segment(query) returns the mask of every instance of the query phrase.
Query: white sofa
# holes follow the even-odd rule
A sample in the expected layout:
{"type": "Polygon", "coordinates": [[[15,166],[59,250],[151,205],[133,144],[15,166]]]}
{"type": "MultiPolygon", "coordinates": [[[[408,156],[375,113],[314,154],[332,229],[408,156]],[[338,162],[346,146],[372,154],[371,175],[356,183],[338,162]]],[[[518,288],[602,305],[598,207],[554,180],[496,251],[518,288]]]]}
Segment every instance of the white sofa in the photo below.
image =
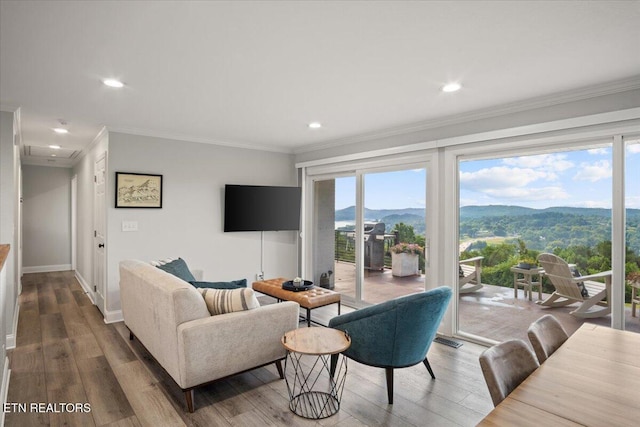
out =
{"type": "Polygon", "coordinates": [[[291,302],[262,306],[256,309],[211,316],[201,294],[190,284],[143,261],[127,260],[120,263],[120,296],[125,325],[129,328],[131,340],[135,336],[140,341],[185,393],[188,411],[194,412],[194,388],[213,381],[272,363],[276,364],[280,377],[284,379],[281,362],[287,354],[280,341],[285,332],[298,327],[299,304],[291,302]]]}

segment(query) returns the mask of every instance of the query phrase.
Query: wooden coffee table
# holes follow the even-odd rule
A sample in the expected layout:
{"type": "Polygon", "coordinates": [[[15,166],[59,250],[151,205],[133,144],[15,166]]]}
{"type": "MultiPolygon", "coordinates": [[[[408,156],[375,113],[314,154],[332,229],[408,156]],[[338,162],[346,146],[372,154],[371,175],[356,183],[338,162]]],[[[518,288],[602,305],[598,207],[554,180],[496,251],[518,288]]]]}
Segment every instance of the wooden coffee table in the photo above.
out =
{"type": "Polygon", "coordinates": [[[252,286],[254,290],[275,298],[278,302],[283,301],[292,301],[296,302],[302,307],[306,309],[306,317],[307,325],[311,327],[311,310],[320,307],[336,303],[338,304],[338,316],[341,311],[341,298],[338,292],[315,286],[311,290],[296,292],[282,289],[282,283],[290,279],[280,278],[266,280],[253,282],[252,286]]]}

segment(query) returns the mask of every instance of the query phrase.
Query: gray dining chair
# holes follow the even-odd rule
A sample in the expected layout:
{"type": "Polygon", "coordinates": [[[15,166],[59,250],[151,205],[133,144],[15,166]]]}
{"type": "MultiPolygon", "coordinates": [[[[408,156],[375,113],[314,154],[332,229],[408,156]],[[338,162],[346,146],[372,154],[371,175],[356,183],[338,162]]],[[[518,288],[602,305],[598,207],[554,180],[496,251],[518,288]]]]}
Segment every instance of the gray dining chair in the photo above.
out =
{"type": "Polygon", "coordinates": [[[505,398],[523,381],[540,366],[534,353],[524,341],[517,339],[512,339],[493,346],[486,350],[481,354],[479,359],[483,374],[493,402],[495,407],[505,398]]]}
{"type": "Polygon", "coordinates": [[[560,322],[553,316],[548,314],[543,316],[529,326],[527,334],[533,348],[540,364],[544,363],[548,357],[556,351],[569,337],[560,322]]]}

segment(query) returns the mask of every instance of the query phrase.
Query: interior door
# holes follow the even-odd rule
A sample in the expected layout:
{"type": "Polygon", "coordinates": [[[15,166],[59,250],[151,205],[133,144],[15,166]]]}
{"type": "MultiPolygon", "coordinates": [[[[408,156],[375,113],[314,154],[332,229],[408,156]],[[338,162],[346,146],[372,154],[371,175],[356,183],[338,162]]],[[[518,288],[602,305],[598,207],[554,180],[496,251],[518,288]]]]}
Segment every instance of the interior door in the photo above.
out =
{"type": "Polygon", "coordinates": [[[95,164],[94,189],[94,270],[93,276],[94,284],[94,300],[96,305],[104,315],[105,313],[105,301],[106,251],[105,251],[106,237],[106,152],[98,157],[95,164]]]}

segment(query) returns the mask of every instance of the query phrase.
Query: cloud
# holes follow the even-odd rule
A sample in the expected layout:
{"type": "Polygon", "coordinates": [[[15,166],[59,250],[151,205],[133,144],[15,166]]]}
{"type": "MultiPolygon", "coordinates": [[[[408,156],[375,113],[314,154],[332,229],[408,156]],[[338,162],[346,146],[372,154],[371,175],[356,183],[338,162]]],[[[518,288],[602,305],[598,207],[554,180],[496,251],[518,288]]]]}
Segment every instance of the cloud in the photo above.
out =
{"type": "Polygon", "coordinates": [[[629,208],[640,209],[640,196],[627,196],[626,199],[626,207],[629,208]]]}
{"type": "MultiPolygon", "coordinates": [[[[513,202],[526,202],[568,199],[570,195],[560,186],[548,186],[536,187],[532,184],[541,179],[548,179],[556,175],[539,169],[497,166],[472,172],[461,172],[460,177],[461,190],[473,191],[482,194],[487,199],[487,203],[502,203],[506,200],[513,202]]],[[[467,200],[464,204],[472,204],[467,200]]]]}
{"type": "Polygon", "coordinates": [[[627,152],[630,154],[636,154],[640,153],[640,143],[636,143],[632,144],[628,144],[627,147],[627,152]]]}
{"type": "Polygon", "coordinates": [[[603,160],[592,163],[581,163],[579,171],[574,175],[573,179],[576,181],[583,181],[596,182],[600,180],[610,178],[612,175],[612,170],[610,162],[607,160],[603,160]]]}
{"type": "Polygon", "coordinates": [[[460,172],[460,184],[464,189],[482,192],[486,193],[488,189],[493,189],[497,190],[514,187],[524,187],[537,180],[547,177],[547,173],[539,170],[527,168],[512,168],[501,166],[498,166],[479,170],[474,172],[460,172]]]}
{"type": "Polygon", "coordinates": [[[526,202],[546,200],[558,200],[567,199],[571,196],[561,187],[557,186],[547,186],[549,187],[529,188],[517,188],[515,187],[499,189],[487,189],[484,193],[499,199],[507,199],[513,201],[522,201],[526,202]]]}
{"type": "Polygon", "coordinates": [[[609,154],[610,151],[609,148],[601,147],[602,148],[591,149],[587,150],[588,153],[592,155],[605,155],[609,154]]]}
{"type": "Polygon", "coordinates": [[[579,201],[577,204],[573,205],[577,207],[596,208],[606,208],[610,209],[611,207],[611,200],[588,200],[584,201],[579,201]]]}
{"type": "Polygon", "coordinates": [[[562,153],[556,153],[552,154],[546,154],[508,158],[503,159],[502,163],[509,166],[532,168],[543,171],[549,174],[548,179],[557,179],[557,173],[565,171],[575,167],[575,163],[567,160],[567,155],[562,153]]]}

